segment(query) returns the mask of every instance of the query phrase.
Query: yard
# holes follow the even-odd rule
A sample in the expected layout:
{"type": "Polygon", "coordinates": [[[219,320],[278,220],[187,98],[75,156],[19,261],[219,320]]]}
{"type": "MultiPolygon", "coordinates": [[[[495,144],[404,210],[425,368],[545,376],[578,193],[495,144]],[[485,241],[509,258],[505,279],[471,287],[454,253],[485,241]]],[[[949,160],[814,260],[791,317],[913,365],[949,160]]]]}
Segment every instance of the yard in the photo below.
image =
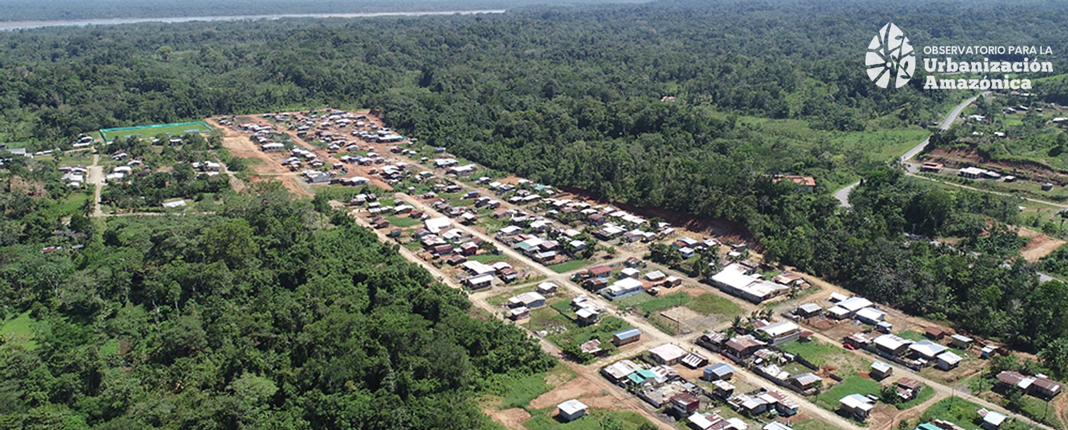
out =
{"type": "Polygon", "coordinates": [[[494,385],[493,393],[501,397],[498,409],[505,409],[519,407],[525,407],[534,399],[557,386],[574,378],[575,374],[572,370],[561,362],[552,369],[545,372],[520,377],[506,376],[499,379],[494,385]]]}
{"type": "Polygon", "coordinates": [[[688,308],[702,315],[723,315],[732,318],[735,316],[744,314],[744,309],[735,302],[712,293],[707,293],[696,297],[683,305],[688,308]]]}
{"type": "Polygon", "coordinates": [[[923,403],[929,399],[934,396],[935,392],[933,388],[929,386],[925,385],[920,391],[918,395],[913,399],[907,402],[901,403],[894,405],[897,409],[901,410],[905,410],[914,407],[923,403]]]}
{"type": "Polygon", "coordinates": [[[800,356],[817,366],[827,370],[831,370],[838,375],[845,378],[855,375],[859,372],[866,372],[871,363],[866,360],[843,349],[836,345],[815,341],[809,342],[792,342],[779,346],[782,351],[800,356]]]}
{"type": "Polygon", "coordinates": [[[568,423],[562,423],[553,416],[555,408],[548,408],[536,412],[531,419],[523,423],[523,426],[530,430],[601,430],[605,429],[634,430],[641,428],[649,422],[644,417],[634,412],[620,412],[591,409],[589,415],[568,423]]]}
{"type": "MultiPolygon", "coordinates": [[[[979,418],[977,411],[982,408],[980,405],[958,398],[951,397],[934,404],[925,412],[921,418],[921,422],[925,422],[937,419],[949,421],[964,427],[967,430],[974,430],[979,428],[978,424],[979,418]]],[[[1030,428],[1025,424],[1010,418],[999,428],[1002,430],[1022,430],[1030,428]]]]}
{"type": "Polygon", "coordinates": [[[828,410],[834,411],[839,408],[841,399],[852,394],[873,395],[878,395],[880,391],[881,386],[878,382],[858,376],[854,376],[844,380],[840,383],[816,396],[814,403],[828,410]]]}
{"type": "Polygon", "coordinates": [[[563,263],[547,266],[552,270],[557,273],[565,273],[580,269],[590,264],[585,260],[581,259],[574,259],[563,263]]]}
{"type": "Polygon", "coordinates": [[[402,228],[412,227],[413,226],[418,225],[422,222],[417,219],[392,215],[393,216],[387,216],[386,218],[391,225],[402,228]]]}

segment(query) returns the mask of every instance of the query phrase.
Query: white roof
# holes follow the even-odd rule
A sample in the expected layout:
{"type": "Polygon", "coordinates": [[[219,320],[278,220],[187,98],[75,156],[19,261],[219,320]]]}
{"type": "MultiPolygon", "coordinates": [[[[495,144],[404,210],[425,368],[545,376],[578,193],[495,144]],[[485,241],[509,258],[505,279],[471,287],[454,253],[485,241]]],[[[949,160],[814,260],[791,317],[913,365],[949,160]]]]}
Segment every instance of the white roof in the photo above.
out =
{"type": "Polygon", "coordinates": [[[572,415],[583,410],[587,410],[588,406],[581,402],[575,399],[571,399],[557,405],[561,412],[567,415],[572,415]]]}
{"type": "Polygon", "coordinates": [[[864,308],[872,306],[873,304],[872,302],[862,297],[852,297],[854,298],[847,299],[837,303],[837,306],[844,308],[851,312],[856,312],[864,308]]]}
{"type": "Polygon", "coordinates": [[[758,330],[766,333],[772,337],[776,337],[791,333],[795,331],[799,330],[799,326],[791,321],[782,321],[759,328],[761,329],[758,330]]]}
{"type": "Polygon", "coordinates": [[[840,306],[836,305],[828,309],[827,312],[835,316],[844,316],[848,314],[849,312],[848,310],[840,306]]]}
{"type": "Polygon", "coordinates": [[[664,273],[658,270],[647,273],[645,276],[645,278],[651,281],[655,281],[661,279],[665,277],[664,273]]]}
{"type": "Polygon", "coordinates": [[[871,368],[880,372],[886,372],[890,370],[891,370],[891,366],[883,362],[879,361],[876,361],[872,363],[871,368]]]}
{"type": "Polygon", "coordinates": [[[896,350],[905,345],[911,342],[898,336],[891,334],[885,334],[875,339],[874,342],[877,346],[881,346],[887,349],[892,350],[896,350]]]}
{"type": "Polygon", "coordinates": [[[604,368],[603,372],[611,376],[616,379],[620,379],[643,368],[629,359],[625,359],[614,363],[604,368]]]}
{"type": "Polygon", "coordinates": [[[181,207],[186,206],[186,204],[184,200],[179,200],[177,201],[169,202],[165,202],[161,205],[164,207],[169,208],[181,207]]]}
{"type": "Polygon", "coordinates": [[[470,260],[463,263],[463,267],[468,270],[478,275],[486,274],[495,272],[496,270],[492,267],[478,261],[470,260]]]}
{"type": "Polygon", "coordinates": [[[983,418],[983,422],[989,423],[995,426],[999,426],[1006,420],[1006,416],[1000,413],[993,411],[988,410],[983,418]]]}
{"type": "Polygon", "coordinates": [[[627,277],[636,277],[640,275],[640,271],[638,269],[630,268],[625,268],[621,270],[621,274],[622,274],[627,277]]]}
{"type": "Polygon", "coordinates": [[[440,232],[445,229],[449,227],[451,222],[447,217],[443,217],[428,219],[424,222],[426,229],[435,234],[440,232]]]}
{"type": "Polygon", "coordinates": [[[956,354],[951,351],[947,351],[937,356],[937,360],[945,362],[951,365],[954,365],[959,363],[963,360],[960,356],[956,354]]]}
{"type": "Polygon", "coordinates": [[[624,289],[628,290],[642,287],[641,281],[633,278],[625,278],[617,281],[612,284],[610,288],[615,288],[624,289]]]}
{"type": "Polygon", "coordinates": [[[933,358],[947,349],[946,347],[940,344],[932,342],[928,340],[922,340],[911,345],[909,349],[914,351],[928,358],[933,358]]]}
{"type": "Polygon", "coordinates": [[[529,305],[537,301],[543,301],[546,299],[541,294],[534,292],[527,292],[516,295],[509,300],[512,303],[520,303],[529,307],[529,305]]]}
{"type": "Polygon", "coordinates": [[[778,422],[770,422],[763,427],[762,426],[762,430],[792,430],[792,428],[784,424],[778,422]]]}
{"type": "Polygon", "coordinates": [[[852,394],[841,399],[840,403],[848,408],[865,411],[871,411],[874,407],[874,403],[868,398],[860,394],[852,394]]]}
{"type": "Polygon", "coordinates": [[[885,316],[885,313],[876,309],[869,307],[860,310],[855,313],[858,318],[870,320],[879,321],[885,316]]]}
{"type": "Polygon", "coordinates": [[[653,348],[649,350],[649,353],[660,358],[660,360],[665,362],[678,360],[685,356],[687,352],[676,345],[668,343],[653,348]]]}

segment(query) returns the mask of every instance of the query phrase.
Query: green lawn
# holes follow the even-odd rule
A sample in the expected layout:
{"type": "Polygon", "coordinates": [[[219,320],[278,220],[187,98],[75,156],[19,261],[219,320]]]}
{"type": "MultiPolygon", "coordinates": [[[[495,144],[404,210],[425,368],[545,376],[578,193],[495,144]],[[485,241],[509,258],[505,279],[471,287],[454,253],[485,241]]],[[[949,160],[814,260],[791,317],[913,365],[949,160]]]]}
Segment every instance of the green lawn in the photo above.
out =
{"type": "Polygon", "coordinates": [[[782,345],[778,348],[786,352],[800,356],[819,367],[834,366],[838,375],[844,377],[854,375],[859,371],[867,371],[870,362],[836,345],[815,341],[809,342],[793,342],[782,345]]]}
{"type": "Polygon", "coordinates": [[[688,303],[692,299],[687,293],[676,293],[670,295],[659,297],[649,301],[642,303],[636,307],[645,313],[648,314],[688,303]]]}
{"type": "Polygon", "coordinates": [[[488,264],[501,261],[507,261],[508,257],[502,254],[482,254],[468,257],[468,260],[478,261],[483,263],[488,264]]]}
{"type": "Polygon", "coordinates": [[[36,349],[38,345],[36,339],[40,331],[47,329],[48,325],[31,317],[28,310],[16,317],[7,319],[0,328],[0,337],[4,342],[19,345],[28,350],[36,349]]]}
{"type": "Polygon", "coordinates": [[[916,331],[912,330],[907,330],[899,333],[897,335],[905,339],[916,341],[920,341],[925,339],[925,335],[916,331]]]}
{"type": "Polygon", "coordinates": [[[525,376],[507,376],[498,381],[494,392],[502,397],[499,408],[504,409],[519,407],[526,407],[532,400],[554,388],[554,387],[545,381],[551,377],[555,380],[565,382],[573,378],[576,374],[560,361],[554,368],[547,371],[525,376]]]}
{"type": "Polygon", "coordinates": [[[858,376],[853,376],[816,396],[815,403],[824,408],[833,411],[838,409],[840,404],[840,399],[852,394],[873,395],[878,395],[880,390],[881,386],[878,382],[858,376]]]}
{"type": "Polygon", "coordinates": [[[800,422],[792,425],[793,430],[840,430],[839,428],[825,422],[813,419],[800,422]]]}
{"type": "Polygon", "coordinates": [[[206,123],[199,122],[197,123],[171,124],[152,125],[144,128],[126,129],[104,129],[99,131],[106,141],[110,141],[118,137],[135,136],[139,136],[143,138],[151,138],[159,134],[163,134],[177,137],[189,133],[206,133],[212,130],[206,123]]]}
{"type": "Polygon", "coordinates": [[[393,216],[387,216],[386,219],[393,225],[397,227],[405,228],[417,225],[421,223],[421,221],[417,219],[405,217],[393,216]]]}
{"type": "Polygon", "coordinates": [[[552,270],[557,273],[564,273],[569,272],[580,269],[588,265],[588,261],[581,259],[575,259],[566,262],[555,265],[547,266],[552,270]]]}
{"type": "Polygon", "coordinates": [[[568,423],[562,423],[553,417],[555,407],[537,411],[531,419],[522,424],[529,430],[602,430],[606,429],[629,430],[636,430],[649,422],[644,417],[634,412],[616,412],[592,409],[589,415],[568,423]]]}
{"type": "MultiPolygon", "coordinates": [[[[921,422],[926,422],[936,419],[940,419],[952,422],[963,427],[968,430],[974,430],[980,427],[976,424],[980,421],[976,411],[982,408],[980,405],[958,398],[951,397],[938,402],[927,409],[921,418],[921,422]]],[[[1009,419],[1000,428],[1000,430],[1021,430],[1030,428],[1027,425],[1019,422],[1014,419],[1009,419]]]]}
{"type": "Polygon", "coordinates": [[[707,293],[697,297],[685,304],[686,307],[702,315],[723,315],[732,318],[745,312],[741,306],[730,300],[711,293],[707,293]]]}
{"type": "Polygon", "coordinates": [[[89,199],[89,193],[81,191],[76,191],[55,202],[47,208],[45,213],[50,217],[59,217],[71,215],[77,212],[89,199]]]}
{"type": "Polygon", "coordinates": [[[651,301],[655,299],[654,297],[648,294],[637,294],[629,296],[613,301],[620,308],[629,308],[638,307],[638,306],[651,301]]]}

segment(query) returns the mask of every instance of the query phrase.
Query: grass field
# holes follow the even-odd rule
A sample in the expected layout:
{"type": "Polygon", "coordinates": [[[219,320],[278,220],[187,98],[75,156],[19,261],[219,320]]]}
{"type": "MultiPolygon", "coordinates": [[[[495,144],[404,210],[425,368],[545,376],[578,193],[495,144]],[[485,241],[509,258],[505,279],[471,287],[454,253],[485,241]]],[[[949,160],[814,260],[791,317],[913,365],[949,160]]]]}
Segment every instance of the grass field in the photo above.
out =
{"type": "Polygon", "coordinates": [[[688,294],[682,293],[676,293],[674,294],[668,295],[656,298],[637,305],[638,309],[647,314],[656,312],[677,306],[683,305],[691,301],[692,299],[688,294]]]}
{"type": "Polygon", "coordinates": [[[574,259],[567,262],[562,263],[550,266],[547,266],[556,273],[564,273],[573,271],[585,267],[589,263],[585,260],[581,259],[574,259]]]}
{"type": "Polygon", "coordinates": [[[853,376],[816,396],[815,403],[824,408],[833,411],[839,408],[841,399],[852,394],[873,395],[878,395],[880,390],[881,386],[878,382],[858,376],[853,376]]]}
{"type": "Polygon", "coordinates": [[[145,126],[140,128],[133,128],[129,127],[125,128],[105,129],[100,130],[101,135],[105,141],[110,141],[118,137],[137,136],[144,138],[150,138],[162,134],[175,137],[188,133],[207,133],[213,129],[205,123],[201,122],[193,123],[165,124],[145,126]]]}
{"type": "Polygon", "coordinates": [[[495,393],[502,397],[498,409],[505,409],[517,407],[526,407],[532,400],[554,388],[548,381],[552,380],[557,385],[574,378],[575,374],[572,370],[561,362],[548,371],[522,377],[507,376],[498,381],[495,393]]]}
{"type": "Polygon", "coordinates": [[[421,223],[421,220],[406,217],[392,216],[387,216],[386,219],[394,226],[398,227],[405,228],[417,225],[421,223]]]}
{"type": "MultiPolygon", "coordinates": [[[[958,398],[951,397],[938,402],[926,410],[921,418],[921,423],[935,419],[940,419],[952,422],[963,427],[968,430],[979,429],[977,411],[982,408],[980,405],[958,398]]],[[[1000,430],[1022,430],[1030,427],[1011,418],[1005,422],[1000,428],[1000,430]]]]}
{"type": "Polygon", "coordinates": [[[502,254],[482,254],[468,257],[468,260],[478,261],[483,263],[488,264],[501,261],[508,261],[508,257],[502,254]]]}
{"type": "Polygon", "coordinates": [[[38,345],[35,339],[40,331],[47,329],[47,324],[41,322],[30,316],[29,310],[13,318],[7,319],[0,328],[0,339],[7,343],[21,346],[28,350],[36,349],[38,345]]]}
{"type": "Polygon", "coordinates": [[[522,424],[529,430],[602,430],[607,429],[630,430],[636,430],[649,422],[645,418],[634,412],[617,412],[592,409],[589,415],[568,423],[562,423],[550,415],[554,413],[555,408],[548,408],[544,410],[537,411],[531,419],[522,424]]]}
{"type": "Polygon", "coordinates": [[[792,425],[793,430],[840,430],[839,428],[827,423],[823,421],[815,420],[807,420],[792,425]]]}
{"type": "Polygon", "coordinates": [[[711,293],[706,293],[695,298],[684,305],[695,312],[704,315],[723,315],[732,318],[737,315],[741,315],[746,311],[739,305],[730,300],[711,293]]]}
{"type": "Polygon", "coordinates": [[[781,345],[780,349],[785,352],[801,356],[816,366],[824,367],[831,366],[835,368],[835,373],[842,377],[848,377],[860,371],[866,371],[871,362],[834,345],[816,341],[810,342],[793,342],[781,345]]]}

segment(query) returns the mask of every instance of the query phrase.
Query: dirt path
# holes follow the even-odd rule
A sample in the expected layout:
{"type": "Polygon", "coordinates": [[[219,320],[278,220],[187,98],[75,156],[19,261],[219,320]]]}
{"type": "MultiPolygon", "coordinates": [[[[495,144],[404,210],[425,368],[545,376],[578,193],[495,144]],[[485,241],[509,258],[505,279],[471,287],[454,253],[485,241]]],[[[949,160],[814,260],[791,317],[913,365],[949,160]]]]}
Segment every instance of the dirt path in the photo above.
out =
{"type": "Polygon", "coordinates": [[[104,215],[101,207],[101,195],[105,177],[103,171],[103,167],[99,165],[99,154],[93,154],[92,161],[92,165],[88,167],[88,182],[94,185],[94,207],[92,217],[100,217],[104,215]]]}

